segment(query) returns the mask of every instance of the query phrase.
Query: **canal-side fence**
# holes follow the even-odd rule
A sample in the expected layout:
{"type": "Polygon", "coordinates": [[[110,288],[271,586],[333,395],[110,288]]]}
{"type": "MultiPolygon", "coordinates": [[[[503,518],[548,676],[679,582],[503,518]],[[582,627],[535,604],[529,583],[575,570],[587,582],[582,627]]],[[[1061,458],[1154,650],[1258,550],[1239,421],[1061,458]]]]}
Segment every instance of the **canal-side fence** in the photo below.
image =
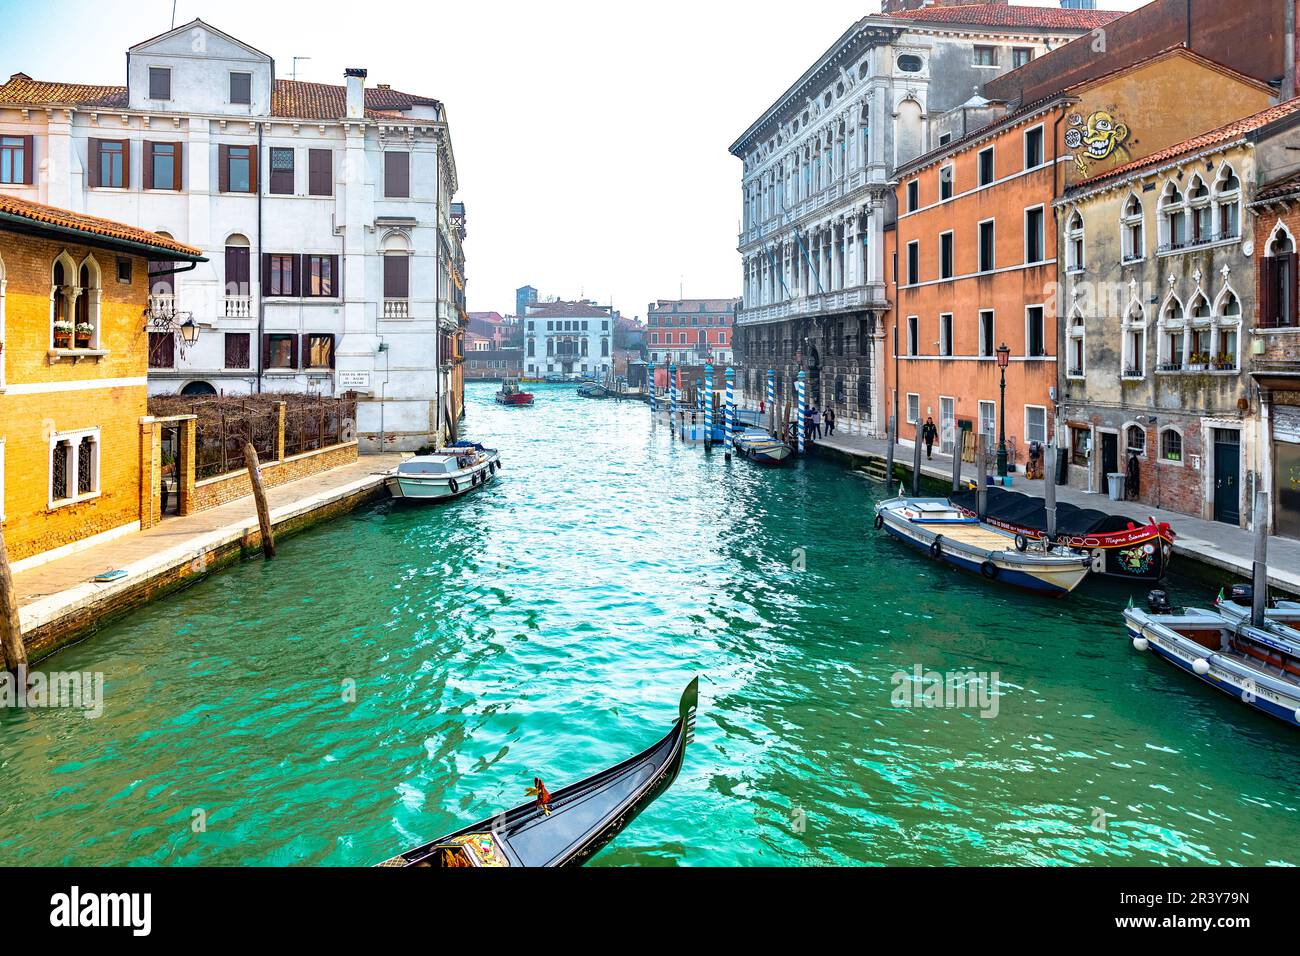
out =
{"type": "Polygon", "coordinates": [[[192,514],[253,493],[244,448],[250,444],[255,451],[263,484],[268,488],[356,460],[356,396],[331,397],[290,394],[266,394],[254,396],[150,396],[148,426],[154,430],[153,517],[146,527],[171,514],[192,514]]]}

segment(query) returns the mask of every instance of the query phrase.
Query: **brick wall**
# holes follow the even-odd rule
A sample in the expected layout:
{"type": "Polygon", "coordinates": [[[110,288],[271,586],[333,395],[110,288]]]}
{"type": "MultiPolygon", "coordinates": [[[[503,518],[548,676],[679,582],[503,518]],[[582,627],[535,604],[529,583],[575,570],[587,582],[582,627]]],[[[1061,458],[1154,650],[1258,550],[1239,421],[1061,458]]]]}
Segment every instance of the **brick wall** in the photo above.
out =
{"type": "MultiPolygon", "coordinates": [[[[141,315],[147,299],[146,260],[132,256],[130,281],[118,280],[117,254],[74,244],[64,244],[0,231],[0,273],[3,277],[5,392],[0,404],[0,438],[4,443],[4,532],[11,561],[16,561],[139,521],[142,508],[140,419],[146,414],[146,339],[141,315]],[[99,273],[98,355],[51,360],[51,286],[54,260],[65,251],[78,269],[85,262],[99,273]],[[99,428],[98,495],[50,508],[51,439],[59,433],[99,428]]],[[[75,488],[76,473],[68,475],[75,488]]]]}
{"type": "MultiPolygon", "coordinates": [[[[261,463],[260,468],[264,487],[271,488],[356,461],[358,456],[358,446],[356,440],[278,461],[261,463]]],[[[246,470],[241,470],[194,483],[194,512],[206,510],[252,494],[251,484],[246,470]]]]}

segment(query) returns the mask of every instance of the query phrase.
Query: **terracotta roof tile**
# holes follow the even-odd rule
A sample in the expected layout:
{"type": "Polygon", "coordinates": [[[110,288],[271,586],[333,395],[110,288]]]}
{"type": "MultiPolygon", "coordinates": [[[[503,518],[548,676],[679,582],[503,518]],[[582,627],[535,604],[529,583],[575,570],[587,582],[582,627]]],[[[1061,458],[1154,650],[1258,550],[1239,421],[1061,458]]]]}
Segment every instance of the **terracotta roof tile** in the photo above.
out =
{"type": "Polygon", "coordinates": [[[1263,186],[1256,195],[1255,203],[1265,203],[1280,199],[1300,196],[1300,171],[1263,186]]]}
{"type": "Polygon", "coordinates": [[[1088,30],[1103,26],[1125,15],[1123,11],[1097,10],[1081,10],[1041,7],[1011,6],[993,3],[974,3],[955,6],[933,7],[885,15],[893,18],[928,23],[947,23],[982,26],[1088,30]]]}
{"type": "Polygon", "coordinates": [[[72,229],[87,235],[148,245],[162,252],[177,254],[180,258],[197,260],[203,258],[200,250],[159,234],[118,222],[29,201],[17,197],[0,194],[0,214],[19,217],[33,223],[72,229]]]}
{"type": "Polygon", "coordinates": [[[1076,183],[1070,191],[1091,186],[1110,179],[1124,176],[1139,170],[1160,166],[1184,154],[1193,154],[1223,143],[1229,143],[1279,120],[1300,112],[1300,96],[1252,115],[1162,149],[1140,159],[1129,162],[1099,175],[1076,183]]]}
{"type": "Polygon", "coordinates": [[[537,303],[529,306],[528,318],[545,317],[577,318],[590,317],[610,318],[609,310],[599,308],[593,305],[589,301],[573,302],[562,302],[555,302],[537,303]]]}
{"type": "MultiPolygon", "coordinates": [[[[0,88],[0,104],[31,106],[65,105],[83,108],[124,109],[128,106],[126,87],[40,81],[16,72],[0,88]]],[[[272,98],[272,116],[308,120],[337,120],[346,115],[346,87],[339,85],[276,79],[272,98]]],[[[422,106],[442,107],[439,100],[382,87],[370,87],[365,90],[366,115],[374,119],[404,119],[403,111],[422,106]]]]}

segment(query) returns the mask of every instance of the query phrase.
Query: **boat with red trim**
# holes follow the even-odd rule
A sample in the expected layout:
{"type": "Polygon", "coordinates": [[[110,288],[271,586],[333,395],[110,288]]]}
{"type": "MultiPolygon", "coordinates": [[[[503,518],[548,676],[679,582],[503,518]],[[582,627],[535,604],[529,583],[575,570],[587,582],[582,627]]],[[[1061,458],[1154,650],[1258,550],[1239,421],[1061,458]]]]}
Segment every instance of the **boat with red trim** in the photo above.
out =
{"type": "Polygon", "coordinates": [[[499,404],[510,406],[531,406],[534,402],[534,394],[521,390],[518,380],[514,378],[507,378],[503,380],[501,388],[495,393],[495,401],[499,404]]]}
{"type": "MultiPolygon", "coordinates": [[[[1176,535],[1168,523],[1149,518],[1145,522],[1063,502],[1056,502],[1057,543],[1091,552],[1093,573],[1129,580],[1156,582],[1163,579],[1172,558],[1176,535]]],[[[983,519],[985,523],[1032,541],[1038,541],[1046,535],[1046,508],[1044,499],[990,486],[983,519]]],[[[977,489],[954,492],[950,500],[967,515],[977,516],[977,489]]]]}

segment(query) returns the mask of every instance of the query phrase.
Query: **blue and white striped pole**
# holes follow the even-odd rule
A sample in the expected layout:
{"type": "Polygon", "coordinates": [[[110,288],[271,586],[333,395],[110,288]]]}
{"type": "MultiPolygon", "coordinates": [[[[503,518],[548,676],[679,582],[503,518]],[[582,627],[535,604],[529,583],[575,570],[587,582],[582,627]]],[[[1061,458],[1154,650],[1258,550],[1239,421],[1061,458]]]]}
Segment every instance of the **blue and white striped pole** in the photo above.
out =
{"type": "Polygon", "coordinates": [[[710,446],[712,439],[713,411],[713,367],[711,363],[705,365],[705,371],[703,399],[704,405],[704,446],[707,450],[710,446]]]}
{"type": "Polygon", "coordinates": [[[769,417],[769,431],[774,437],[776,433],[776,413],[775,372],[770,367],[767,371],[766,388],[766,406],[769,417]]]}
{"type": "Polygon", "coordinates": [[[669,379],[668,386],[670,410],[670,419],[669,421],[670,429],[675,428],[675,423],[677,411],[677,370],[675,364],[670,363],[668,367],[668,373],[669,379]]]}
{"type": "Polygon", "coordinates": [[[803,371],[799,371],[796,384],[797,413],[798,417],[796,430],[797,438],[797,451],[802,456],[805,451],[805,425],[806,419],[805,396],[805,379],[807,374],[803,371]]]}
{"type": "Polygon", "coordinates": [[[734,370],[731,366],[725,369],[725,396],[724,419],[724,446],[729,453],[734,439],[734,405],[733,401],[734,381],[734,370]]]}
{"type": "Polygon", "coordinates": [[[655,367],[654,363],[648,363],[647,370],[650,409],[652,414],[652,422],[655,420],[657,412],[655,378],[655,367]]]}

